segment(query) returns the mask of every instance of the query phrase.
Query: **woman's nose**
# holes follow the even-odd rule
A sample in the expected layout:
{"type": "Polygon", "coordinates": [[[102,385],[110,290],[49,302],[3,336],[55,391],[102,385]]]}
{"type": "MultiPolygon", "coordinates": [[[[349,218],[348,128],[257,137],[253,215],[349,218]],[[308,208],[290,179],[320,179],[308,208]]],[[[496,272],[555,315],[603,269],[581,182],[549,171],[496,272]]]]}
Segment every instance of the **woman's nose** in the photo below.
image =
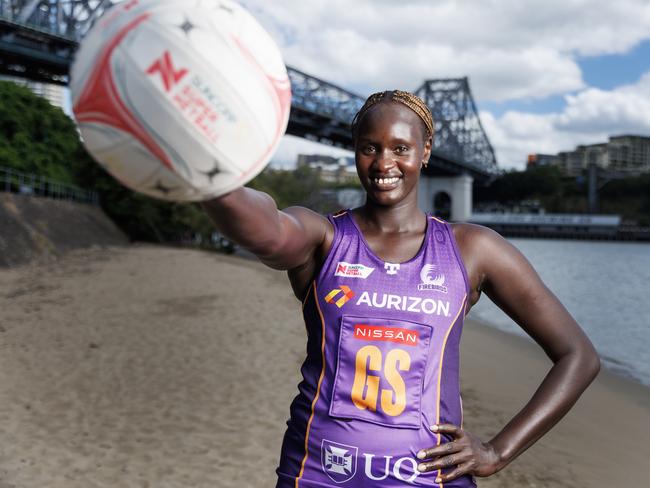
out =
{"type": "Polygon", "coordinates": [[[377,169],[383,172],[386,170],[391,168],[396,165],[392,152],[388,150],[384,150],[377,153],[376,161],[377,169]]]}

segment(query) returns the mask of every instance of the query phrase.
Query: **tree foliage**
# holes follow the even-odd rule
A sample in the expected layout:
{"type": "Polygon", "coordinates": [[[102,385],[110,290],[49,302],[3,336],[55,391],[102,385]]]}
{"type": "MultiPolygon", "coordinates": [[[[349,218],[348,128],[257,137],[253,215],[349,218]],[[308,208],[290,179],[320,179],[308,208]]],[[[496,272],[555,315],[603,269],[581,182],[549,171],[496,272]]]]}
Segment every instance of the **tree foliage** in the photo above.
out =
{"type": "Polygon", "coordinates": [[[481,201],[494,201],[505,204],[516,202],[527,199],[544,197],[554,195],[562,186],[562,176],[558,168],[552,167],[541,167],[523,171],[510,171],[503,174],[491,182],[491,184],[485,187],[477,187],[475,195],[476,200],[481,201]]]}
{"type": "Polygon", "coordinates": [[[48,101],[35,95],[28,89],[10,82],[0,81],[0,164],[21,171],[49,177],[58,181],[97,191],[104,211],[134,240],[162,241],[174,240],[193,232],[209,233],[212,227],[206,214],[195,204],[182,204],[159,201],[134,192],[121,185],[96,164],[84,149],[73,121],[60,109],[51,105],[48,101]]]}
{"type": "MultiPolygon", "coordinates": [[[[477,204],[489,202],[497,202],[504,205],[514,205],[525,200],[538,199],[547,212],[560,213],[586,213],[588,209],[587,198],[588,182],[586,177],[574,178],[565,178],[557,167],[536,167],[521,171],[511,171],[503,174],[484,187],[476,187],[474,191],[474,200],[477,204]]],[[[634,221],[642,225],[650,225],[650,175],[645,175],[615,180],[599,180],[599,212],[621,215],[625,220],[634,221]]]]}
{"type": "Polygon", "coordinates": [[[12,82],[0,81],[0,164],[7,165],[21,171],[34,173],[53,178],[66,183],[75,183],[75,172],[84,164],[83,151],[80,152],[79,138],[73,122],[58,108],[53,106],[46,100],[33,94],[28,88],[19,86],[12,82]]]}

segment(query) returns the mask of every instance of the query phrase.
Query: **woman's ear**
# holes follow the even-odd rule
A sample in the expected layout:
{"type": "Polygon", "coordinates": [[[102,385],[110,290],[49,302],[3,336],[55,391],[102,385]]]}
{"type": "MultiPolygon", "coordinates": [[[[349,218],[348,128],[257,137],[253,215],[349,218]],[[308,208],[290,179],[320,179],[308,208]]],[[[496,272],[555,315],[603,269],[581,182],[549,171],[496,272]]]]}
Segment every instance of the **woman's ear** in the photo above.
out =
{"type": "Polygon", "coordinates": [[[423,163],[426,167],[426,163],[428,163],[431,154],[432,146],[432,137],[428,137],[426,141],[424,146],[423,163]]]}

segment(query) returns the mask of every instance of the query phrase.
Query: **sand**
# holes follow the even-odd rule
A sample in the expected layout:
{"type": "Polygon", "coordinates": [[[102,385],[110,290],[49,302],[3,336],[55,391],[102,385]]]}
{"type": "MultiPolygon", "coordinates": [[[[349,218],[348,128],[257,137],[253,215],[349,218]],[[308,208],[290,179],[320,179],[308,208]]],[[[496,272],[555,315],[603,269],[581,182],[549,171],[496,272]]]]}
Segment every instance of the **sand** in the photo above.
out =
{"type": "MultiPolygon", "coordinates": [[[[305,353],[305,328],[285,275],[250,260],[199,251],[149,246],[135,246],[73,251],[56,261],[0,270],[0,488],[181,487],[273,487],[280,446],[290,403],[297,391],[299,368],[305,353]]],[[[561,424],[496,477],[478,480],[481,487],[538,487],[647,486],[650,478],[650,389],[604,372],[561,424]]],[[[468,320],[463,339],[462,362],[466,428],[489,440],[524,403],[550,366],[539,350],[525,340],[468,320]]]]}

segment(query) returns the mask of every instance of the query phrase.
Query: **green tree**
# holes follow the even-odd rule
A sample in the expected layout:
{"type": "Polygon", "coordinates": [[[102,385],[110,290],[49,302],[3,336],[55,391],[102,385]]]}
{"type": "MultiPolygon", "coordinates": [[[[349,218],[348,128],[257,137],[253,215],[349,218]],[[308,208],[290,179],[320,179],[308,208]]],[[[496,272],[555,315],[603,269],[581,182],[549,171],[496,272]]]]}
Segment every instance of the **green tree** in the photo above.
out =
{"type": "Polygon", "coordinates": [[[494,180],[486,187],[477,187],[475,194],[476,201],[492,201],[506,204],[518,202],[527,199],[553,196],[562,190],[562,176],[558,168],[552,167],[530,168],[526,171],[514,171],[505,172],[494,180]]]}
{"type": "Polygon", "coordinates": [[[53,106],[46,100],[33,94],[29,89],[7,81],[0,81],[0,164],[19,170],[53,178],[66,183],[74,183],[76,170],[88,161],[78,161],[79,138],[73,122],[58,108],[53,106]]]}
{"type": "Polygon", "coordinates": [[[0,164],[21,171],[48,177],[63,182],[99,192],[102,208],[133,240],[161,241],[178,239],[181,235],[193,232],[208,233],[211,225],[207,216],[196,204],[182,204],[159,201],[134,192],[118,183],[99,165],[94,162],[82,145],[74,122],[60,109],[51,105],[48,101],[35,95],[28,89],[12,82],[0,81],[0,164]]]}

